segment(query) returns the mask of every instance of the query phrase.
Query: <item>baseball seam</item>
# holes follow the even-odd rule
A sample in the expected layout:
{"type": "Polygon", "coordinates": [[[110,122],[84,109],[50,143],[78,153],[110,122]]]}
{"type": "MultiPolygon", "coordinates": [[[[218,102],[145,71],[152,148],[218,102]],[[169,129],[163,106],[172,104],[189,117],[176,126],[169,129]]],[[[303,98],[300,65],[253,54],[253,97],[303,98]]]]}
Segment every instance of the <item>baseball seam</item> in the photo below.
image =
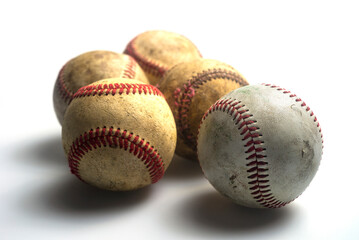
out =
{"type": "Polygon", "coordinates": [[[64,80],[64,73],[63,73],[65,68],[67,64],[65,64],[61,69],[58,75],[57,82],[56,80],[56,85],[57,91],[58,91],[60,96],[65,102],[65,103],[69,104],[71,102],[73,95],[73,94],[67,87],[64,80]]]}
{"type": "Polygon", "coordinates": [[[157,150],[142,138],[140,136],[126,130],[122,130],[119,128],[115,129],[114,127],[107,128],[105,126],[102,128],[98,127],[94,130],[92,129],[80,136],[73,142],[68,155],[69,166],[73,174],[77,176],[80,180],[84,181],[80,175],[79,168],[80,163],[85,154],[98,148],[104,147],[119,148],[128,151],[142,161],[144,165],[148,170],[152,183],[156,183],[160,179],[161,179],[164,173],[164,164],[157,150]]]}
{"type": "Polygon", "coordinates": [[[127,55],[128,58],[121,77],[125,78],[134,79],[136,75],[136,62],[131,56],[127,55]]]}
{"type": "MultiPolygon", "coordinates": [[[[64,80],[64,70],[67,64],[65,64],[61,69],[58,75],[57,82],[56,80],[56,85],[57,91],[58,91],[61,98],[68,104],[71,102],[74,97],[75,92],[70,91],[66,85],[65,81],[64,80]]],[[[137,64],[135,60],[130,56],[128,56],[128,60],[121,75],[121,77],[130,79],[134,79],[136,76],[136,70],[137,64]]]]}
{"type": "Polygon", "coordinates": [[[189,122],[189,118],[188,113],[190,109],[192,99],[196,93],[196,89],[198,89],[204,84],[209,81],[221,78],[236,82],[239,86],[243,86],[248,84],[242,77],[241,75],[232,71],[224,69],[218,68],[211,69],[205,70],[195,75],[184,84],[183,88],[177,88],[174,92],[174,97],[175,101],[174,103],[177,108],[176,120],[180,134],[184,137],[184,141],[194,150],[195,150],[196,139],[190,131],[189,122]]]}
{"type": "Polygon", "coordinates": [[[95,84],[86,86],[81,88],[74,94],[73,99],[82,97],[100,95],[98,96],[105,95],[113,95],[119,94],[119,95],[132,93],[133,94],[145,94],[159,96],[163,97],[163,94],[157,88],[153,86],[148,84],[120,83],[113,83],[115,84],[109,83],[111,84],[95,84]]]}
{"type": "Polygon", "coordinates": [[[137,37],[133,39],[133,40],[129,42],[124,52],[124,53],[129,55],[133,57],[144,71],[156,77],[162,77],[164,74],[168,69],[168,67],[163,66],[148,58],[138,52],[134,44],[137,39],[137,37]]]}
{"type": "Polygon", "coordinates": [[[268,208],[278,208],[290,203],[288,202],[283,202],[276,199],[271,191],[268,176],[268,164],[265,153],[266,150],[264,141],[261,140],[262,135],[256,125],[256,121],[253,116],[241,101],[233,99],[220,99],[207,110],[202,119],[200,126],[201,126],[203,122],[209,115],[215,111],[221,111],[226,113],[233,117],[234,125],[239,125],[238,129],[243,137],[245,152],[248,156],[246,158],[247,164],[246,162],[248,177],[248,185],[250,186],[251,194],[255,201],[261,205],[268,208]]]}
{"type": "MultiPolygon", "coordinates": [[[[280,91],[284,94],[290,94],[289,97],[291,98],[295,98],[295,101],[299,103],[300,103],[301,107],[305,108],[306,112],[308,112],[311,118],[312,116],[313,118],[314,123],[316,123],[318,130],[321,136],[322,144],[323,144],[323,136],[321,128],[317,118],[314,114],[313,112],[307,104],[300,98],[295,94],[292,93],[284,88],[282,88],[278,86],[272,84],[268,84],[262,83],[263,86],[269,87],[274,89],[278,91],[280,91]]],[[[322,146],[323,149],[323,145],[322,146]]]]}

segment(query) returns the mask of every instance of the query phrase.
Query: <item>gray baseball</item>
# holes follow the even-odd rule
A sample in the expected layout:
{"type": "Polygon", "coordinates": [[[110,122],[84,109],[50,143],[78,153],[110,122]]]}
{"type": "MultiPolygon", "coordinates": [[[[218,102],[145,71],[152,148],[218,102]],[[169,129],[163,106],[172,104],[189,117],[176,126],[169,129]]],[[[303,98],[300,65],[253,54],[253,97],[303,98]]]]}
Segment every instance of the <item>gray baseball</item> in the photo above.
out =
{"type": "Polygon", "coordinates": [[[197,144],[199,162],[206,177],[213,186],[221,193],[240,205],[257,208],[278,208],[290,203],[302,193],[310,183],[318,170],[322,154],[323,138],[320,126],[312,110],[296,95],[280,87],[268,84],[247,86],[236,89],[223,97],[213,104],[203,117],[199,130],[197,144]]]}

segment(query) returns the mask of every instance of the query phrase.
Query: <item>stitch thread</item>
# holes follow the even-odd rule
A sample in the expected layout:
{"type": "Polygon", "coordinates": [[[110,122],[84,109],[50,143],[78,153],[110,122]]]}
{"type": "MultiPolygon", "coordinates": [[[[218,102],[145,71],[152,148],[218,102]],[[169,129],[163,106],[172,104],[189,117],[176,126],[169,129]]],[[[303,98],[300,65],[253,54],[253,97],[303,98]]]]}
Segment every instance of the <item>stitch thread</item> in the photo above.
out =
{"type": "Polygon", "coordinates": [[[65,103],[69,104],[71,102],[73,95],[73,94],[67,87],[64,81],[64,70],[67,64],[65,64],[61,69],[58,75],[57,82],[56,80],[56,85],[57,91],[58,91],[60,96],[65,102],[65,103]]]}
{"type": "Polygon", "coordinates": [[[79,171],[79,167],[81,160],[85,154],[98,148],[107,147],[123,149],[123,150],[128,151],[141,160],[149,172],[152,183],[156,183],[164,174],[164,163],[160,155],[156,149],[143,139],[140,138],[140,136],[119,128],[115,129],[114,127],[107,128],[105,126],[102,128],[98,127],[94,130],[92,129],[77,138],[73,143],[68,154],[68,160],[71,173],[77,176],[80,180],[84,181],[81,177],[79,171]]]}
{"type": "Polygon", "coordinates": [[[128,56],[128,60],[123,71],[122,76],[124,78],[134,79],[136,75],[136,64],[137,64],[135,60],[131,56],[127,55],[128,56]]]}
{"type": "MultiPolygon", "coordinates": [[[[278,86],[272,84],[268,84],[262,83],[262,85],[275,89],[279,91],[282,91],[283,94],[290,94],[289,96],[290,98],[294,98],[296,102],[300,102],[301,103],[301,107],[304,107],[307,112],[309,113],[310,117],[314,117],[313,121],[317,124],[317,126],[318,130],[321,135],[322,144],[323,144],[324,143],[323,138],[323,136],[321,128],[316,116],[314,114],[312,110],[306,104],[301,98],[297,97],[297,95],[292,93],[284,88],[282,88],[278,86]]],[[[322,145],[322,149],[324,146],[322,145]]]]}
{"type": "Polygon", "coordinates": [[[160,96],[164,97],[162,93],[157,88],[153,86],[148,84],[122,83],[111,83],[109,84],[95,84],[86,86],[81,88],[74,94],[73,99],[82,97],[100,95],[98,96],[105,95],[113,95],[113,96],[117,94],[121,95],[123,94],[127,94],[127,95],[131,93],[134,94],[138,93],[139,94],[144,94],[160,96]]]}
{"type": "MultiPolygon", "coordinates": [[[[69,90],[66,85],[64,79],[64,70],[67,64],[65,64],[60,70],[56,83],[56,87],[59,92],[60,95],[67,104],[71,102],[73,98],[75,93],[69,90]]],[[[122,75],[123,78],[134,79],[136,76],[136,72],[137,64],[136,62],[132,57],[128,55],[128,60],[124,68],[122,75]]]]}
{"type": "Polygon", "coordinates": [[[246,162],[248,177],[248,185],[250,186],[251,194],[257,203],[268,208],[278,208],[290,203],[288,202],[283,202],[276,199],[270,189],[270,185],[268,177],[268,171],[266,157],[265,153],[266,149],[264,146],[265,143],[261,139],[262,134],[259,132],[259,128],[255,125],[257,121],[254,119],[252,114],[249,114],[249,109],[245,108],[245,105],[234,99],[221,99],[211,106],[207,112],[203,116],[200,127],[208,115],[215,111],[221,111],[226,113],[233,117],[233,120],[238,127],[238,129],[243,137],[241,141],[245,141],[244,147],[247,155],[246,159],[247,163],[246,162]]]}
{"type": "MultiPolygon", "coordinates": [[[[240,105],[240,101],[228,99],[222,99],[213,104],[203,117],[200,126],[202,125],[203,121],[207,118],[209,114],[215,111],[220,111],[227,112],[231,116],[233,116],[233,121],[239,126],[238,130],[242,130],[240,135],[244,135],[243,140],[248,140],[244,146],[248,149],[244,152],[250,155],[245,159],[249,161],[246,166],[250,168],[246,170],[249,174],[248,179],[251,179],[248,183],[251,187],[249,188],[254,199],[264,207],[273,208],[281,207],[293,201],[283,202],[276,200],[271,192],[267,171],[269,169],[265,167],[269,164],[265,160],[266,156],[265,153],[264,142],[260,140],[261,135],[258,130],[259,128],[251,125],[257,122],[253,119],[253,115],[242,115],[249,111],[248,109],[242,109],[245,105],[240,105]]],[[[287,90],[278,86],[269,84],[261,84],[263,85],[281,91],[285,94],[290,94],[289,97],[296,99],[294,100],[302,105],[312,118],[314,116],[313,120],[317,125],[318,130],[321,135],[322,142],[323,144],[323,137],[321,128],[317,119],[312,110],[307,106],[305,102],[294,94],[287,90]]]]}
{"type": "Polygon", "coordinates": [[[196,150],[196,140],[194,135],[190,132],[189,118],[188,114],[190,109],[192,99],[196,93],[196,89],[200,88],[204,84],[209,81],[220,78],[235,82],[242,86],[249,84],[242,78],[240,74],[234,72],[229,70],[218,68],[219,69],[213,68],[215,69],[209,69],[195,75],[184,84],[183,88],[178,88],[174,91],[175,105],[178,109],[176,117],[179,129],[179,133],[184,137],[184,139],[193,150],[196,150]]]}
{"type": "Polygon", "coordinates": [[[136,36],[132,41],[129,42],[124,52],[124,53],[129,55],[133,57],[144,71],[147,72],[156,77],[162,77],[164,74],[168,69],[167,67],[159,65],[153,61],[139,53],[136,48],[134,43],[137,38],[136,36]]]}

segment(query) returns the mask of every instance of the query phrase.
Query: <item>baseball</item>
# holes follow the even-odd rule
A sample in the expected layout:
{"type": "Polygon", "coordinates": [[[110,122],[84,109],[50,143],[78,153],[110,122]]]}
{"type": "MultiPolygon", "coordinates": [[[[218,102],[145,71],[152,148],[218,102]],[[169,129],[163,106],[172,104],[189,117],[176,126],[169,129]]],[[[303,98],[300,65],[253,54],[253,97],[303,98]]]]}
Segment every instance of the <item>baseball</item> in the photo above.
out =
{"type": "Polygon", "coordinates": [[[194,59],[201,58],[201,55],[195,45],[188,39],[180,34],[164,31],[155,30],[157,31],[148,31],[140,34],[130,41],[125,49],[124,53],[131,55],[137,61],[144,71],[152,85],[156,85],[165,72],[177,63],[189,61],[194,59]]]}
{"type": "Polygon", "coordinates": [[[109,51],[102,51],[98,50],[84,53],[68,61],[62,68],[59,73],[55,85],[53,95],[53,100],[55,112],[59,122],[62,123],[65,112],[74,94],[79,88],[99,80],[108,78],[119,77],[133,79],[137,79],[145,83],[148,83],[147,77],[139,66],[131,56],[109,51]]]}
{"type": "Polygon", "coordinates": [[[176,154],[188,159],[197,160],[196,147],[196,139],[200,122],[203,115],[212,104],[221,97],[233,90],[248,84],[242,75],[231,66],[219,61],[204,58],[178,64],[169,70],[160,81],[158,86],[163,93],[175,117],[178,135],[177,141],[176,154]]]}
{"type": "Polygon", "coordinates": [[[304,101],[291,92],[277,86],[267,84],[263,85],[252,85],[237,89],[224,96],[211,106],[202,119],[198,136],[198,158],[204,174],[211,184],[221,193],[241,205],[256,208],[276,208],[281,207],[293,201],[307,188],[316,173],[319,166],[322,154],[323,139],[320,126],[313,112],[304,101]]]}
{"type": "Polygon", "coordinates": [[[113,78],[95,82],[79,89],[75,94],[65,114],[63,123],[62,138],[64,150],[67,156],[71,172],[83,181],[99,188],[116,191],[122,191],[138,189],[156,182],[163,176],[173,157],[176,143],[176,127],[172,113],[161,92],[154,86],[135,80],[120,78],[113,78]]]}

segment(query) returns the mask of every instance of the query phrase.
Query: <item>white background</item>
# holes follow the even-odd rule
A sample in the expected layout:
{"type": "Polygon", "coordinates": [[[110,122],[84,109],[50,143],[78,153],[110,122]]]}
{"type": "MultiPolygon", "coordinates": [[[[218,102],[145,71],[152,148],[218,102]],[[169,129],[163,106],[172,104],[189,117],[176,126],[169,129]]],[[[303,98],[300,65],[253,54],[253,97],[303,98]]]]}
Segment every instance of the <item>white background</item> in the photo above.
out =
{"type": "Polygon", "coordinates": [[[359,31],[359,7],[352,1],[151,1],[1,1],[0,6],[0,66],[1,80],[0,103],[1,110],[0,159],[0,239],[359,239],[358,170],[359,166],[358,145],[358,131],[359,31]],[[52,91],[59,70],[66,61],[84,52],[101,49],[122,52],[128,42],[140,32],[161,29],[184,34],[197,45],[204,57],[223,61],[235,67],[253,84],[266,82],[279,85],[297,94],[313,109],[322,127],[324,138],[324,154],[318,173],[306,191],[292,204],[277,210],[257,210],[240,207],[219,195],[204,178],[197,164],[178,158],[174,159],[164,178],[156,184],[135,192],[115,193],[98,190],[80,182],[70,174],[61,144],[61,128],[56,119],[52,104],[52,91]]]}

